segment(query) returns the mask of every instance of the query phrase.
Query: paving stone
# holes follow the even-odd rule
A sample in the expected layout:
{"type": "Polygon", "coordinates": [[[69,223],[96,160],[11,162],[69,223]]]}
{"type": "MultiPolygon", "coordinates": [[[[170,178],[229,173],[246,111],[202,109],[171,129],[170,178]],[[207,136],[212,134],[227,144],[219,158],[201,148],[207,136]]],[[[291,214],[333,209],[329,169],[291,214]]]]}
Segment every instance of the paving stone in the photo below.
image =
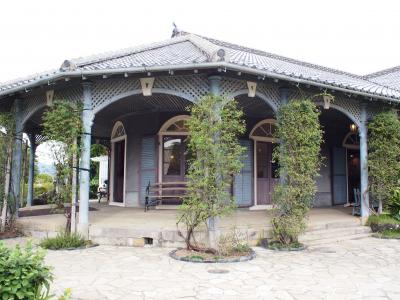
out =
{"type": "MultiPolygon", "coordinates": [[[[76,251],[47,251],[46,263],[54,268],[55,279],[51,289],[54,294],[59,295],[67,288],[72,288],[73,299],[90,300],[113,299],[117,300],[134,299],[252,299],[279,299],[284,300],[307,299],[346,299],[350,300],[367,299],[400,299],[400,242],[396,241],[368,238],[360,240],[341,242],[310,250],[295,253],[273,251],[256,248],[257,258],[248,262],[224,264],[198,264],[176,261],[167,256],[171,249],[159,248],[138,248],[114,246],[101,246],[89,249],[76,251]],[[222,274],[211,274],[207,272],[212,269],[223,269],[229,272],[222,274]]],[[[6,244],[26,243],[26,239],[19,238],[14,240],[7,240],[6,244]]]]}

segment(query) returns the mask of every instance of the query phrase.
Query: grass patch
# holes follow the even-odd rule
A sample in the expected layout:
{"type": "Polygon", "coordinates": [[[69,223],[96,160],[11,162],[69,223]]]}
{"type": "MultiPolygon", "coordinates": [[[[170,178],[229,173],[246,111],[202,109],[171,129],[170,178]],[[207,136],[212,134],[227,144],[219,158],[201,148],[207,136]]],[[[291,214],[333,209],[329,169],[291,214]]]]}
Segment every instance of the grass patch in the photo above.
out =
{"type": "Polygon", "coordinates": [[[395,229],[391,230],[384,230],[380,232],[374,234],[375,237],[387,239],[400,239],[400,229],[395,229]]]}
{"type": "Polygon", "coordinates": [[[370,226],[374,224],[380,225],[385,224],[397,225],[398,223],[400,226],[400,221],[398,220],[397,220],[388,214],[381,214],[379,215],[372,215],[368,218],[367,225],[370,226]]]}
{"type": "Polygon", "coordinates": [[[50,238],[46,238],[41,241],[39,245],[43,248],[53,250],[68,249],[72,249],[84,247],[90,244],[89,243],[89,242],[84,239],[80,234],[63,232],[59,232],[56,237],[50,238]]]}

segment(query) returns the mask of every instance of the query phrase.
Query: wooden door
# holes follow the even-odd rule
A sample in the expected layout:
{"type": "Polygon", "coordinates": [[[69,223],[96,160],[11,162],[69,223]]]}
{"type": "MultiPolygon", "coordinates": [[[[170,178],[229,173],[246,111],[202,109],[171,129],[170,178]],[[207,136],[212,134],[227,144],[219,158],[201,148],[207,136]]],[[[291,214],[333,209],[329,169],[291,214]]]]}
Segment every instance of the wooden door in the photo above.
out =
{"type": "Polygon", "coordinates": [[[113,190],[113,202],[117,202],[122,203],[124,196],[124,192],[125,158],[125,140],[114,143],[114,167],[113,190]]]}

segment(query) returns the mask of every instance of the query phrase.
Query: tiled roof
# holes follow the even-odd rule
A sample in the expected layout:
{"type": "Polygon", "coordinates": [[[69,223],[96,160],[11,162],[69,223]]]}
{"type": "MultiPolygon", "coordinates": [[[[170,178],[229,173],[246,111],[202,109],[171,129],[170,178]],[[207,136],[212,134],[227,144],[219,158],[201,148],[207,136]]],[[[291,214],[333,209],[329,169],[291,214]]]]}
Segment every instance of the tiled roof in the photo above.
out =
{"type": "Polygon", "coordinates": [[[364,76],[364,78],[368,80],[388,87],[399,90],[400,92],[400,66],[395,67],[387,69],[364,76]]]}
{"type": "Polygon", "coordinates": [[[367,76],[361,76],[296,60],[249,48],[185,32],[179,32],[177,36],[161,42],[83,58],[68,60],[63,63],[60,69],[42,73],[8,82],[0,83],[0,95],[3,95],[60,77],[97,74],[108,71],[122,72],[123,70],[143,72],[147,67],[157,71],[157,68],[167,67],[171,69],[186,67],[225,66],[232,69],[240,69],[265,76],[278,78],[322,86],[329,88],[344,90],[353,93],[359,93],[373,97],[400,100],[400,87],[398,90],[400,79],[400,71],[384,75],[380,77],[371,75],[367,76]]]}

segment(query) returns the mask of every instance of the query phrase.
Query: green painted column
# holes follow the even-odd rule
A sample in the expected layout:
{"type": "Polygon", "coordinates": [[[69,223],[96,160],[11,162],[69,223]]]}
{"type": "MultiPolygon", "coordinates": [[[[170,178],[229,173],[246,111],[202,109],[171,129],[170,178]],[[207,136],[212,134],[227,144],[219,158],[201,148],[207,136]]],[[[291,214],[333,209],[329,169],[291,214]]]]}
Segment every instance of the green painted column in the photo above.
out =
{"type": "MultiPolygon", "coordinates": [[[[219,218],[215,217],[212,217],[207,220],[208,234],[208,238],[209,244],[211,248],[218,249],[218,242],[220,234],[219,227],[219,218]]],[[[217,96],[221,96],[221,76],[211,76],[207,79],[209,79],[210,89],[210,94],[217,96]]],[[[220,111],[220,108],[216,106],[216,110],[220,111]]]]}
{"type": "Polygon", "coordinates": [[[364,222],[368,218],[369,214],[369,203],[368,180],[368,158],[367,135],[367,108],[366,103],[361,103],[360,125],[359,129],[360,145],[360,180],[361,208],[361,216],[364,222]]]}
{"type": "Polygon", "coordinates": [[[16,215],[18,218],[18,210],[20,206],[21,167],[22,159],[22,140],[23,136],[22,113],[22,107],[23,103],[21,99],[16,98],[14,102],[15,122],[15,137],[13,153],[12,160],[12,169],[11,184],[12,198],[14,202],[16,211],[16,215]]]}
{"type": "Polygon", "coordinates": [[[90,179],[90,159],[91,137],[91,131],[94,117],[92,109],[92,101],[91,82],[86,82],[82,84],[83,88],[83,109],[82,116],[83,134],[81,138],[81,158],[80,162],[79,195],[80,200],[79,205],[79,219],[78,230],[80,234],[87,238],[89,237],[89,201],[90,179]]]}

